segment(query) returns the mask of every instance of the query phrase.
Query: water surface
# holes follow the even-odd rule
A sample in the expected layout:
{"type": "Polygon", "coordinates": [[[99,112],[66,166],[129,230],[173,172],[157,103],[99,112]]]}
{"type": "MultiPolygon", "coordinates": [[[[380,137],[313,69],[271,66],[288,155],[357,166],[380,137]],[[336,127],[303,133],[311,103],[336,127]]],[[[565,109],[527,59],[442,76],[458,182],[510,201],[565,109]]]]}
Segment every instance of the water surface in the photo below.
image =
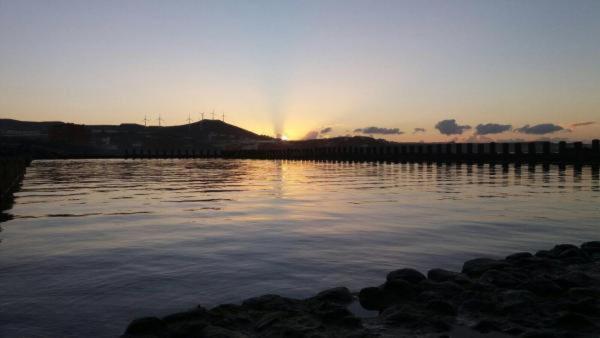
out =
{"type": "Polygon", "coordinates": [[[236,302],[265,292],[305,298],[324,288],[345,285],[354,290],[381,283],[389,270],[409,266],[425,272],[434,266],[460,270],[463,260],[479,256],[501,256],[515,251],[542,249],[559,242],[577,243],[600,238],[600,188],[598,168],[585,167],[476,165],[229,160],[74,160],[66,161],[34,161],[10,212],[15,218],[2,224],[0,251],[0,336],[118,336],[133,317],[162,315],[201,304],[208,307],[225,302],[236,302]]]}

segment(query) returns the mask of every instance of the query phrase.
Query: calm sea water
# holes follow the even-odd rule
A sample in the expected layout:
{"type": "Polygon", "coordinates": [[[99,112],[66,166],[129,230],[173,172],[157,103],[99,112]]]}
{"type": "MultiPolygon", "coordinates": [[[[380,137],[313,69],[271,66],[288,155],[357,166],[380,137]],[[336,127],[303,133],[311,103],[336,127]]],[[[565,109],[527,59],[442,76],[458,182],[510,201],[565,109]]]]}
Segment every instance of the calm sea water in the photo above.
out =
{"type": "Polygon", "coordinates": [[[479,256],[501,256],[515,251],[547,248],[556,243],[577,243],[600,238],[600,186],[597,168],[412,164],[341,163],[235,160],[75,160],[67,161],[34,161],[10,212],[15,218],[2,224],[0,251],[0,336],[118,336],[130,321],[139,316],[162,315],[201,304],[209,307],[222,302],[233,302],[269,292],[298,297],[310,296],[321,289],[344,285],[354,290],[381,283],[389,270],[409,266],[424,272],[433,267],[460,269],[463,260],[479,256]]]}

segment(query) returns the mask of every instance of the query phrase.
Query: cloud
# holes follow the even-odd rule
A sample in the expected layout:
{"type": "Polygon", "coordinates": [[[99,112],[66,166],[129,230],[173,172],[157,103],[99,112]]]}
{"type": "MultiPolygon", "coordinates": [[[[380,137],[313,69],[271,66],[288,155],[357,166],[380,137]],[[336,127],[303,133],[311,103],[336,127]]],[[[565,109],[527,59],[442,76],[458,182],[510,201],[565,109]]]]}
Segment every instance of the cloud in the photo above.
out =
{"type": "Polygon", "coordinates": [[[414,134],[424,132],[427,130],[424,128],[414,128],[413,133],[414,134]]]}
{"type": "Polygon", "coordinates": [[[437,128],[441,134],[448,135],[458,135],[462,134],[465,130],[471,129],[471,126],[467,125],[459,125],[457,124],[455,119],[446,119],[448,120],[443,120],[438,122],[435,126],[436,130],[437,128]]]}
{"type": "Polygon", "coordinates": [[[311,131],[309,131],[303,138],[303,140],[310,140],[317,139],[319,136],[319,131],[315,130],[311,131]]]}
{"type": "Polygon", "coordinates": [[[399,135],[404,133],[398,129],[400,128],[386,128],[376,127],[372,126],[374,127],[360,128],[354,130],[355,133],[372,134],[393,135],[399,135]]]}
{"type": "Polygon", "coordinates": [[[520,128],[515,129],[516,132],[528,134],[541,135],[548,134],[560,131],[565,130],[563,127],[550,123],[545,123],[539,124],[533,126],[527,125],[520,128]]]}
{"type": "Polygon", "coordinates": [[[573,128],[584,126],[592,125],[596,123],[595,121],[587,121],[589,122],[585,122],[575,123],[570,126],[573,128]]]}
{"type": "Polygon", "coordinates": [[[331,127],[327,127],[323,129],[319,132],[322,134],[326,134],[331,132],[332,130],[332,128],[331,127]]]}
{"type": "Polygon", "coordinates": [[[512,129],[512,125],[508,124],[507,124],[486,123],[488,124],[478,124],[475,129],[476,129],[476,134],[481,135],[496,134],[508,131],[512,129]]]}

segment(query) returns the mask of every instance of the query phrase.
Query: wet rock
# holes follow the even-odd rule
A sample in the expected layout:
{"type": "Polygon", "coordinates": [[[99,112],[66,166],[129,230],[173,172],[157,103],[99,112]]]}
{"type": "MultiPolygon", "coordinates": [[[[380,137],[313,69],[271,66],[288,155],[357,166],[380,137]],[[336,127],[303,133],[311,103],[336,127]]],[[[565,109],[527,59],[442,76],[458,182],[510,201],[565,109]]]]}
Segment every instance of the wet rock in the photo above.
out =
{"type": "Polygon", "coordinates": [[[126,330],[125,334],[132,335],[145,336],[162,336],[166,330],[166,325],[163,321],[158,318],[154,317],[144,317],[137,319],[133,320],[128,326],[126,330]]]}
{"type": "Polygon", "coordinates": [[[407,281],[411,283],[418,283],[427,278],[423,274],[416,270],[408,268],[404,268],[406,269],[401,269],[390,272],[387,276],[387,281],[391,281],[395,280],[400,279],[407,281]]]}
{"type": "Polygon", "coordinates": [[[596,298],[588,298],[581,300],[572,302],[567,305],[567,307],[571,312],[587,315],[596,315],[600,313],[599,300],[596,298]]]}
{"type": "Polygon", "coordinates": [[[454,280],[455,277],[459,275],[459,273],[442,269],[433,269],[428,271],[427,278],[430,280],[437,282],[442,282],[454,280]]]}
{"type": "Polygon", "coordinates": [[[338,287],[326,290],[319,293],[313,298],[317,300],[341,303],[346,304],[344,303],[349,303],[353,301],[353,297],[349,289],[345,287],[338,287]]]}
{"type": "Polygon", "coordinates": [[[449,302],[436,300],[435,301],[431,301],[427,302],[426,307],[429,311],[442,315],[455,316],[456,314],[456,310],[453,305],[452,306],[449,302]]]}
{"type": "Polygon", "coordinates": [[[492,269],[501,270],[509,266],[506,262],[505,262],[487,258],[479,258],[467,261],[463,264],[462,273],[464,273],[471,277],[479,276],[485,272],[492,269]]]}
{"type": "Polygon", "coordinates": [[[544,296],[550,296],[559,294],[562,290],[558,285],[551,280],[541,277],[537,277],[520,285],[518,289],[523,289],[531,291],[537,295],[544,296]]]}
{"type": "Polygon", "coordinates": [[[563,253],[563,252],[571,250],[578,250],[580,249],[576,246],[571,244],[558,244],[560,245],[556,245],[553,249],[549,250],[549,252],[552,256],[557,257],[563,253]]]}
{"type": "Polygon", "coordinates": [[[571,312],[567,312],[558,317],[555,322],[556,327],[571,330],[578,330],[586,331],[595,328],[595,324],[583,315],[571,312]]]}
{"type": "Polygon", "coordinates": [[[490,320],[482,320],[477,323],[477,324],[473,326],[473,329],[479,332],[484,333],[488,333],[494,331],[502,331],[502,324],[496,321],[490,320]]]}
{"type": "Polygon", "coordinates": [[[378,310],[383,309],[386,305],[386,301],[384,292],[380,288],[376,287],[368,287],[360,290],[359,295],[359,301],[361,305],[366,309],[371,310],[378,310]]]}
{"type": "Polygon", "coordinates": [[[204,337],[219,338],[245,338],[249,337],[248,335],[228,329],[222,327],[209,325],[204,328],[202,333],[204,337]]]}
{"type": "Polygon", "coordinates": [[[172,314],[167,316],[162,319],[166,324],[170,324],[184,321],[201,320],[205,318],[207,314],[207,310],[199,305],[198,307],[194,309],[189,311],[172,314]]]}
{"type": "Polygon", "coordinates": [[[417,313],[415,309],[405,305],[400,306],[395,306],[387,309],[381,313],[381,316],[386,323],[394,325],[402,325],[415,326],[420,321],[421,317],[417,313]]]}
{"type": "Polygon", "coordinates": [[[522,281],[516,278],[512,274],[502,271],[493,269],[487,271],[482,274],[480,278],[480,282],[488,283],[494,285],[498,287],[507,288],[515,287],[521,283],[522,281]]]}
{"type": "Polygon", "coordinates": [[[587,242],[582,244],[581,247],[581,249],[587,252],[592,253],[600,253],[600,241],[590,241],[592,242],[587,242]]]}
{"type": "Polygon", "coordinates": [[[505,259],[508,261],[514,261],[526,258],[534,257],[533,256],[531,253],[527,252],[518,252],[520,253],[515,253],[507,256],[505,259]]]}
{"type": "Polygon", "coordinates": [[[242,305],[249,308],[257,310],[285,311],[291,309],[295,305],[296,301],[289,298],[282,297],[278,295],[267,294],[262,296],[251,298],[244,301],[242,305]]]}
{"type": "Polygon", "coordinates": [[[415,297],[417,292],[415,285],[403,279],[394,279],[386,282],[383,286],[383,291],[386,298],[401,299],[411,299],[415,297]]]}
{"type": "Polygon", "coordinates": [[[496,306],[494,302],[484,299],[471,298],[463,302],[460,307],[459,312],[463,312],[473,314],[488,313],[496,311],[496,306]]]}
{"type": "Polygon", "coordinates": [[[594,281],[591,277],[586,274],[582,272],[573,271],[560,276],[554,280],[559,286],[563,288],[584,287],[589,285],[594,281]]]}
{"type": "Polygon", "coordinates": [[[576,287],[574,288],[570,288],[568,291],[568,296],[571,298],[576,298],[574,299],[580,298],[595,297],[600,298],[600,289],[594,288],[580,288],[576,287]]]}

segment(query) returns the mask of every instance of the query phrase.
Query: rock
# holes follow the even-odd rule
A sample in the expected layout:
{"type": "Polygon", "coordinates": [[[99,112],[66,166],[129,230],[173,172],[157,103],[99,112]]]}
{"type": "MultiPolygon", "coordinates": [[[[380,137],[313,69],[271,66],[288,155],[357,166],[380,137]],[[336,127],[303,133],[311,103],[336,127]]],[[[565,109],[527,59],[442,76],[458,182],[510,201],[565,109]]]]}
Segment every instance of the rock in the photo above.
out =
{"type": "Polygon", "coordinates": [[[585,317],[579,314],[570,312],[566,312],[556,319],[555,323],[556,327],[571,330],[581,331],[585,331],[595,327],[595,324],[585,317]]]}
{"type": "Polygon", "coordinates": [[[562,275],[553,280],[561,287],[566,289],[576,287],[585,287],[589,285],[593,282],[593,279],[586,274],[582,272],[577,272],[573,271],[562,275]]]}
{"type": "Polygon", "coordinates": [[[580,249],[576,246],[571,244],[558,244],[560,245],[556,245],[553,249],[552,248],[549,252],[552,256],[557,257],[567,250],[578,250],[580,249]]]}
{"type": "Polygon", "coordinates": [[[480,282],[488,283],[494,285],[498,287],[506,288],[510,288],[515,287],[521,283],[522,281],[516,278],[511,274],[506,272],[492,269],[483,273],[480,278],[480,282]]]}
{"type": "Polygon", "coordinates": [[[269,312],[260,318],[255,325],[255,329],[258,331],[261,331],[271,326],[275,323],[279,321],[287,316],[285,312],[269,312]]]}
{"type": "Polygon", "coordinates": [[[405,325],[414,326],[421,318],[414,309],[406,305],[400,306],[394,306],[383,311],[381,314],[381,316],[387,324],[399,325],[403,324],[405,325]]]}
{"type": "Polygon", "coordinates": [[[596,315],[600,313],[600,309],[597,298],[588,298],[582,300],[576,301],[568,304],[567,307],[570,311],[581,314],[588,315],[596,315]]]}
{"type": "Polygon", "coordinates": [[[456,315],[456,309],[449,303],[445,301],[434,300],[436,301],[428,301],[425,307],[429,310],[435,313],[443,315],[454,316],[456,315]]]}
{"type": "Polygon", "coordinates": [[[471,277],[479,276],[485,272],[492,269],[501,270],[509,266],[506,262],[505,262],[487,258],[478,258],[472,260],[466,261],[463,265],[462,272],[471,277]]]}
{"type": "Polygon", "coordinates": [[[477,324],[473,326],[473,329],[479,332],[484,333],[488,333],[494,331],[501,331],[503,326],[499,323],[495,321],[491,320],[482,320],[477,323],[477,324]]]}
{"type": "Polygon", "coordinates": [[[228,329],[221,327],[209,325],[204,328],[202,333],[204,337],[219,338],[246,338],[249,337],[245,334],[228,329]]]}
{"type": "Polygon", "coordinates": [[[172,314],[167,316],[162,319],[166,324],[170,324],[178,322],[204,319],[207,314],[207,310],[199,305],[198,307],[194,309],[189,311],[172,314]]]}
{"type": "Polygon", "coordinates": [[[338,287],[326,290],[319,293],[313,298],[321,301],[327,301],[345,304],[353,301],[353,297],[351,293],[348,288],[344,287],[338,287]]]}
{"type": "Polygon", "coordinates": [[[380,288],[376,287],[368,287],[360,290],[359,295],[359,302],[365,309],[370,310],[380,310],[384,308],[387,304],[384,292],[380,288]]]}
{"type": "Polygon", "coordinates": [[[447,281],[438,283],[427,281],[420,284],[425,290],[429,292],[433,292],[441,298],[445,299],[449,299],[453,298],[462,293],[463,289],[462,287],[454,282],[447,281]]]}
{"type": "Polygon", "coordinates": [[[166,325],[163,321],[158,318],[154,317],[145,317],[133,320],[128,326],[126,330],[125,334],[130,335],[134,335],[149,336],[147,335],[155,336],[159,336],[166,331],[166,325]]]}
{"type": "Polygon", "coordinates": [[[508,290],[501,293],[500,298],[500,308],[502,312],[507,313],[513,312],[511,313],[526,311],[530,310],[534,304],[536,296],[532,292],[525,290],[508,290]]]}
{"type": "Polygon", "coordinates": [[[287,298],[277,295],[268,294],[248,299],[243,302],[242,305],[256,310],[260,310],[265,311],[265,310],[276,311],[285,311],[291,309],[295,305],[296,301],[289,298],[287,298]]]}
{"type": "Polygon", "coordinates": [[[459,312],[464,312],[473,314],[488,313],[495,311],[496,307],[494,302],[488,300],[482,299],[471,298],[463,302],[460,307],[459,312]]]}
{"type": "Polygon", "coordinates": [[[586,242],[581,245],[581,249],[587,252],[593,252],[591,253],[600,252],[600,241],[592,241],[590,242],[586,242]]]}
{"type": "Polygon", "coordinates": [[[383,286],[383,290],[386,298],[401,299],[410,299],[416,297],[416,289],[415,285],[403,279],[393,279],[395,280],[387,281],[383,286]]]}
{"type": "Polygon", "coordinates": [[[559,294],[562,290],[558,285],[549,279],[540,277],[536,277],[531,280],[520,285],[518,289],[525,289],[531,291],[537,295],[544,296],[551,296],[559,294]]]}
{"type": "Polygon", "coordinates": [[[401,269],[390,272],[387,276],[387,281],[391,281],[395,280],[400,279],[413,283],[418,283],[427,278],[423,274],[416,270],[408,268],[404,268],[406,269],[401,269]]]}
{"type": "Polygon", "coordinates": [[[453,280],[459,273],[446,270],[442,269],[433,269],[428,271],[427,278],[430,280],[437,282],[443,282],[453,280]]]}
{"type": "Polygon", "coordinates": [[[518,252],[520,253],[515,253],[507,256],[505,259],[508,261],[513,261],[520,260],[520,259],[533,257],[533,255],[531,253],[527,252],[518,252]]]}
{"type": "Polygon", "coordinates": [[[571,298],[580,298],[595,297],[600,298],[600,289],[594,288],[580,288],[574,287],[576,288],[570,288],[568,291],[568,296],[571,298]]]}

